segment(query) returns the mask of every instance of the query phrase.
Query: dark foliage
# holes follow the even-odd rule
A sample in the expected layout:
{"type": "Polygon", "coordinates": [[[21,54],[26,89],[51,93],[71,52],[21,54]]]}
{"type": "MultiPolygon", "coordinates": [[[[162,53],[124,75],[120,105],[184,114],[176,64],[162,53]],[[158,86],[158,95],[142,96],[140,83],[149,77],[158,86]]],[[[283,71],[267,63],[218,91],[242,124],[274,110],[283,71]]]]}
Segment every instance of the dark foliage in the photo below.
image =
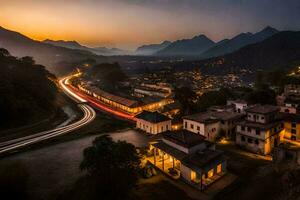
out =
{"type": "Polygon", "coordinates": [[[272,90],[265,85],[263,85],[258,88],[247,94],[245,98],[248,103],[253,104],[270,104],[275,105],[276,103],[276,94],[274,90],[272,90]]]}
{"type": "Polygon", "coordinates": [[[30,57],[24,57],[19,59],[12,56],[4,49],[0,49],[0,92],[1,96],[0,101],[0,121],[1,119],[0,129],[23,125],[34,120],[38,120],[42,116],[47,116],[52,113],[56,109],[55,102],[57,91],[56,84],[49,79],[55,79],[55,77],[46,70],[43,66],[35,64],[34,60],[30,57]]]}
{"type": "Polygon", "coordinates": [[[12,163],[12,164],[5,166],[1,166],[0,171],[0,194],[3,199],[7,198],[17,200],[22,200],[29,199],[27,191],[28,193],[27,187],[28,185],[29,173],[26,167],[20,163],[12,163]]]}
{"type": "Polygon", "coordinates": [[[89,79],[96,81],[97,81],[100,88],[104,88],[107,89],[112,90],[117,87],[117,83],[126,79],[127,77],[125,73],[122,70],[119,64],[117,63],[111,63],[113,64],[107,63],[102,63],[104,64],[99,64],[94,66],[87,70],[86,75],[89,79]]]}
{"type": "Polygon", "coordinates": [[[126,199],[130,193],[131,189],[136,185],[138,178],[138,173],[140,169],[140,157],[133,145],[123,141],[114,142],[109,136],[105,135],[96,138],[93,142],[93,145],[85,149],[83,154],[84,158],[80,166],[81,170],[86,171],[87,175],[83,178],[79,179],[73,190],[75,191],[80,190],[79,194],[75,192],[78,196],[71,192],[68,194],[68,198],[73,199],[126,199]]]}
{"type": "Polygon", "coordinates": [[[187,87],[181,87],[179,88],[175,88],[174,92],[175,94],[175,99],[179,101],[179,102],[182,106],[182,110],[181,115],[187,115],[193,113],[194,110],[195,112],[195,104],[197,100],[197,94],[189,88],[187,87]]]}
{"type": "Polygon", "coordinates": [[[227,101],[231,96],[232,98],[232,92],[228,89],[223,89],[223,88],[218,91],[212,91],[204,93],[199,99],[197,103],[197,110],[200,111],[204,111],[208,108],[212,106],[223,105],[225,105],[227,101]]]}

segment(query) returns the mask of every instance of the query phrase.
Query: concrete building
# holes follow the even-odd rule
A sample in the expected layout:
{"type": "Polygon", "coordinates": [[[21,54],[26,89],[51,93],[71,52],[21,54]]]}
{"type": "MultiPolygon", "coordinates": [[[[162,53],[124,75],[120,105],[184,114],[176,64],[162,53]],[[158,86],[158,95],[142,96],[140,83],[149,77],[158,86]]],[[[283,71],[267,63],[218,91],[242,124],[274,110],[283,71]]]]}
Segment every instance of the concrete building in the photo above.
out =
{"type": "Polygon", "coordinates": [[[299,105],[298,101],[294,101],[289,99],[286,99],[284,103],[282,103],[284,104],[280,106],[280,112],[285,113],[295,114],[299,113],[299,105]]]}
{"type": "Polygon", "coordinates": [[[283,113],[282,115],[284,128],[284,138],[286,138],[286,139],[300,142],[300,115],[298,114],[283,113]]]}
{"type": "Polygon", "coordinates": [[[183,127],[187,130],[204,136],[210,141],[214,141],[219,134],[224,134],[220,136],[223,136],[227,137],[229,138],[235,136],[235,121],[239,120],[241,119],[243,115],[238,113],[226,111],[222,111],[218,112],[205,112],[183,117],[183,127]]]}
{"type": "Polygon", "coordinates": [[[113,94],[103,90],[95,86],[92,86],[82,81],[81,84],[75,85],[75,87],[89,95],[96,100],[103,104],[104,104],[121,112],[127,113],[133,115],[134,115],[144,110],[148,110],[153,111],[157,110],[166,105],[174,102],[174,100],[169,98],[161,98],[149,97],[134,99],[133,97],[131,98],[124,97],[119,95],[113,94]]]}
{"type": "Polygon", "coordinates": [[[136,128],[140,129],[148,133],[152,134],[156,134],[167,131],[172,129],[171,119],[168,117],[162,114],[157,112],[143,111],[142,113],[138,114],[135,118],[137,119],[136,124],[136,128]]]}
{"type": "Polygon", "coordinates": [[[206,188],[211,184],[223,176],[226,172],[227,160],[222,151],[215,150],[215,144],[214,144],[205,140],[205,137],[185,130],[181,130],[177,131],[169,131],[162,134],[162,140],[151,145],[151,150],[153,157],[149,157],[149,161],[164,172],[176,179],[180,178],[195,187],[202,190],[206,188]]]}
{"type": "Polygon", "coordinates": [[[278,117],[279,109],[278,107],[269,105],[257,105],[252,107],[245,110],[247,115],[246,119],[242,121],[237,122],[236,137],[236,144],[244,147],[253,152],[258,153],[265,155],[270,153],[274,147],[280,144],[283,138],[283,131],[282,122],[280,118],[278,117]]]}
{"type": "Polygon", "coordinates": [[[227,101],[227,105],[233,105],[234,107],[234,111],[238,113],[245,114],[245,110],[248,106],[248,103],[246,101],[242,100],[229,100],[231,101],[227,101]]]}
{"type": "Polygon", "coordinates": [[[296,84],[287,84],[289,85],[285,85],[284,90],[284,96],[293,100],[300,100],[300,85],[296,84]]]}

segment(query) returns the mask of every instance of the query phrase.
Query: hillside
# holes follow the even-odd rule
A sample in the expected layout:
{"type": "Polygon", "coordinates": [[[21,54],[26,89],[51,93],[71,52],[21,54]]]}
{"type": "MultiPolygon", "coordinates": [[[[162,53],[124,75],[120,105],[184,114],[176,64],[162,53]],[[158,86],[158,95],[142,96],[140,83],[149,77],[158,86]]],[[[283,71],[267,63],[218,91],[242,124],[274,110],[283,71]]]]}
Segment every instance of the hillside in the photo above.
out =
{"type": "Polygon", "coordinates": [[[236,36],[231,39],[224,41],[224,40],[218,43],[214,46],[203,53],[201,55],[202,58],[207,58],[219,56],[234,52],[235,51],[241,48],[250,44],[252,44],[263,41],[263,40],[268,38],[277,33],[279,32],[275,29],[270,27],[267,27],[261,31],[254,34],[250,33],[242,33],[236,36]]]}
{"type": "Polygon", "coordinates": [[[76,41],[75,41],[53,40],[47,39],[43,41],[43,43],[50,44],[55,46],[68,48],[73,49],[88,51],[97,55],[109,56],[116,55],[125,55],[131,53],[117,48],[112,48],[100,47],[92,48],[85,46],[82,45],[76,41]]]}
{"type": "Polygon", "coordinates": [[[55,77],[51,74],[41,65],[36,65],[30,57],[24,57],[19,59],[11,56],[8,51],[4,49],[0,49],[0,91],[1,95],[0,102],[0,129],[10,128],[25,125],[30,122],[39,121],[44,118],[46,118],[55,113],[58,108],[55,103],[57,92],[56,85],[50,79],[55,79],[55,77]]]}
{"type": "Polygon", "coordinates": [[[233,68],[240,69],[244,68],[252,70],[263,69],[289,69],[296,66],[300,66],[300,32],[284,31],[285,32],[280,32],[265,40],[261,42],[254,44],[249,45],[238,50],[230,54],[210,59],[199,61],[198,64],[201,65],[203,70],[206,71],[224,72],[228,71],[233,68]]]}
{"type": "Polygon", "coordinates": [[[29,56],[34,57],[35,61],[40,64],[47,66],[47,69],[57,73],[60,69],[58,63],[63,62],[73,62],[75,63],[88,58],[92,58],[98,61],[106,61],[106,58],[101,56],[97,56],[89,51],[73,49],[66,48],[64,47],[60,47],[33,40],[17,32],[11,31],[0,27],[0,48],[4,48],[8,50],[12,55],[19,57],[29,56]]]}
{"type": "Polygon", "coordinates": [[[215,43],[204,35],[200,35],[190,39],[185,39],[176,41],[172,43],[165,48],[154,54],[157,56],[198,56],[205,51],[213,46],[214,46],[215,43]]]}

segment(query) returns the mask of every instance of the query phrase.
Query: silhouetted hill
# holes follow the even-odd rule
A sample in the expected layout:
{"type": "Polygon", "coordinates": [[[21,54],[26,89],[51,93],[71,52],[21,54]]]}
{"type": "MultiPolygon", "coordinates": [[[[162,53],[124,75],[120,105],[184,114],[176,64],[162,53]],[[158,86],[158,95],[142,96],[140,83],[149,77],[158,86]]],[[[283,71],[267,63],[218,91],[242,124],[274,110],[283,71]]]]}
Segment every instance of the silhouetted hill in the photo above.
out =
{"type": "Polygon", "coordinates": [[[87,47],[82,46],[82,45],[75,41],[69,41],[59,40],[55,41],[53,40],[47,39],[42,42],[56,46],[65,47],[65,48],[78,49],[84,49],[87,47]]]}
{"type": "Polygon", "coordinates": [[[70,41],[58,40],[56,41],[48,39],[43,41],[44,43],[51,44],[51,45],[63,47],[73,49],[83,50],[91,52],[97,55],[109,56],[116,55],[126,55],[130,53],[130,52],[116,48],[112,48],[100,47],[92,48],[84,46],[75,41],[70,41]]]}
{"type": "Polygon", "coordinates": [[[190,39],[185,39],[176,41],[172,43],[165,48],[154,54],[157,56],[194,56],[199,55],[214,45],[215,43],[204,35],[200,35],[190,39]]]}
{"type": "Polygon", "coordinates": [[[169,41],[165,41],[159,44],[155,44],[145,45],[138,47],[136,51],[135,50],[135,54],[140,55],[152,55],[165,48],[171,44],[171,42],[169,41]]]}
{"type": "Polygon", "coordinates": [[[247,45],[256,43],[264,40],[265,39],[270,37],[279,32],[275,29],[270,27],[267,27],[261,31],[254,34],[250,33],[242,33],[229,40],[224,41],[224,40],[218,43],[214,46],[206,51],[200,56],[203,58],[207,58],[214,57],[227,54],[235,51],[247,45]]]}
{"type": "MultiPolygon", "coordinates": [[[[53,67],[57,67],[57,63],[64,61],[73,62],[78,62],[88,58],[92,58],[96,59],[100,61],[106,59],[103,57],[97,56],[91,52],[82,50],[65,48],[66,47],[60,47],[33,40],[17,32],[11,31],[0,27],[0,48],[4,48],[8,50],[13,55],[19,57],[29,56],[34,57],[37,63],[47,66],[48,69],[53,71],[53,67]]],[[[59,70],[59,68],[55,71],[59,70]]]]}
{"type": "Polygon", "coordinates": [[[30,57],[16,58],[10,55],[8,51],[0,48],[0,92],[1,96],[0,101],[0,129],[10,128],[24,125],[30,122],[36,122],[48,117],[52,114],[54,114],[58,108],[55,102],[57,91],[55,83],[50,80],[55,80],[55,77],[46,70],[44,66],[38,65],[30,57]]]}
{"type": "Polygon", "coordinates": [[[199,65],[205,66],[203,69],[207,71],[227,71],[231,69],[236,68],[240,69],[244,68],[252,70],[263,69],[276,69],[274,68],[286,69],[300,65],[300,32],[287,31],[283,31],[276,34],[265,40],[261,42],[249,45],[238,50],[232,53],[214,58],[200,61],[199,65]]]}

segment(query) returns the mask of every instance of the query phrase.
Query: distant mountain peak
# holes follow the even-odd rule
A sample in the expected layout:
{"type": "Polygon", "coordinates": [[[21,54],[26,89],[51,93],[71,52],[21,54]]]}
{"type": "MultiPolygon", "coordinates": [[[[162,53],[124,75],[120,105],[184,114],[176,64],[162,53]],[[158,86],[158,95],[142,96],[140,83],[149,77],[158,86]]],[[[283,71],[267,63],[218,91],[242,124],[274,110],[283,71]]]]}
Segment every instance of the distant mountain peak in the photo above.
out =
{"type": "Polygon", "coordinates": [[[270,26],[266,26],[262,31],[275,32],[280,32],[278,30],[270,26]]]}

